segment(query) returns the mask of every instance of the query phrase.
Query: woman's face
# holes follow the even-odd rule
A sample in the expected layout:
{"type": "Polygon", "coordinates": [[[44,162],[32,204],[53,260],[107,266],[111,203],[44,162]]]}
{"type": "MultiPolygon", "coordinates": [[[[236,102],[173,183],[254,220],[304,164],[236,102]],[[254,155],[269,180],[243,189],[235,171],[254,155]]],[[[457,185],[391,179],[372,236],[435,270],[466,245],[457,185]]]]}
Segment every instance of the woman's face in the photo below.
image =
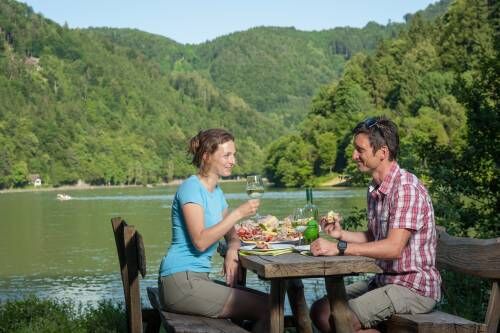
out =
{"type": "Polygon", "coordinates": [[[236,162],[236,152],[235,143],[232,141],[228,141],[224,143],[219,145],[216,151],[205,160],[205,169],[207,173],[211,173],[215,174],[220,177],[226,177],[231,175],[233,168],[236,162]]]}

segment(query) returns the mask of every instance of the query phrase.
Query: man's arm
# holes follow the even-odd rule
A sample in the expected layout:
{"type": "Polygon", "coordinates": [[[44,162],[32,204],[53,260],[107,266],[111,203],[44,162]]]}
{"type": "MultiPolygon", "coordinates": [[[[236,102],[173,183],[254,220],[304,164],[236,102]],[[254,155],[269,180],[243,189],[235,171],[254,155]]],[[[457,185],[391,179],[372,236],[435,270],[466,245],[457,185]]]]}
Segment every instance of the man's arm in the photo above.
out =
{"type": "Polygon", "coordinates": [[[368,231],[360,232],[353,232],[345,230],[342,230],[340,237],[337,239],[345,241],[349,243],[364,243],[369,242],[372,240],[371,235],[368,231]]]}
{"type": "MultiPolygon", "coordinates": [[[[404,229],[390,229],[387,238],[382,240],[376,241],[359,242],[357,243],[350,242],[343,238],[341,239],[348,242],[347,248],[344,253],[344,255],[350,255],[365,256],[377,259],[395,259],[400,257],[411,236],[411,231],[404,229]]],[[[336,242],[332,242],[323,238],[319,238],[311,244],[311,252],[315,255],[338,255],[339,253],[336,242]]],[[[362,239],[362,233],[351,233],[347,232],[346,236],[347,240],[349,237],[362,239]]]]}
{"type": "Polygon", "coordinates": [[[377,259],[395,259],[401,257],[403,250],[407,244],[411,236],[411,231],[406,229],[389,229],[387,238],[381,240],[362,243],[348,243],[347,249],[345,250],[345,254],[348,255],[365,256],[377,259]]]}

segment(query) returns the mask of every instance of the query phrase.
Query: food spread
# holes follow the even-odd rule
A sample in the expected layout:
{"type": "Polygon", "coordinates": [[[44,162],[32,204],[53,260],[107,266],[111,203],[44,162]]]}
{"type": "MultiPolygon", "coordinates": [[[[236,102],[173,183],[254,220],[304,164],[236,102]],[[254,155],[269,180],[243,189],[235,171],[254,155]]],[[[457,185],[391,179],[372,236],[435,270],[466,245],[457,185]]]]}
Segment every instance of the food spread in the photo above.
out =
{"type": "Polygon", "coordinates": [[[235,228],[239,238],[244,242],[268,242],[291,241],[295,241],[299,239],[300,234],[292,227],[292,223],[289,217],[280,220],[276,217],[268,214],[257,221],[251,220],[245,220],[235,226],[235,228]]]}

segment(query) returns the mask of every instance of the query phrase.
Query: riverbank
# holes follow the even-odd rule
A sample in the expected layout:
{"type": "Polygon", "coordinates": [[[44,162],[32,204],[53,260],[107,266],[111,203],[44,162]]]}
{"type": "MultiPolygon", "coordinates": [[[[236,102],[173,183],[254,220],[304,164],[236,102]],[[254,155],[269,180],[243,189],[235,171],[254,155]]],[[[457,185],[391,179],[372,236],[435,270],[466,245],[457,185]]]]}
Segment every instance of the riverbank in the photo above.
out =
{"type": "Polygon", "coordinates": [[[336,175],[336,176],[329,178],[325,180],[320,181],[318,186],[321,187],[328,187],[343,186],[347,186],[347,178],[341,175],[336,175]]]}
{"type": "MultiPolygon", "coordinates": [[[[31,192],[61,192],[79,190],[104,189],[134,188],[147,188],[162,187],[177,186],[181,184],[185,179],[175,179],[173,181],[155,184],[139,185],[129,184],[131,185],[92,185],[84,183],[81,183],[73,185],[67,185],[56,187],[51,187],[49,186],[21,188],[7,189],[0,190],[0,194],[14,193],[31,192]]],[[[220,181],[221,183],[230,182],[243,182],[246,180],[243,178],[237,178],[233,179],[221,179],[220,181]]]]}
{"type": "MultiPolygon", "coordinates": [[[[185,179],[175,179],[173,181],[155,184],[141,185],[136,185],[132,184],[128,185],[91,185],[82,182],[74,185],[67,185],[56,187],[45,186],[39,187],[18,188],[10,189],[4,189],[0,190],[0,194],[30,192],[60,192],[80,190],[103,189],[135,188],[141,188],[145,187],[149,188],[160,187],[179,186],[185,179]]],[[[335,175],[337,176],[320,179],[318,187],[334,187],[347,185],[347,179],[341,175],[335,175]]],[[[221,179],[220,183],[235,182],[245,182],[245,177],[236,177],[238,178],[226,179],[221,179]]]]}

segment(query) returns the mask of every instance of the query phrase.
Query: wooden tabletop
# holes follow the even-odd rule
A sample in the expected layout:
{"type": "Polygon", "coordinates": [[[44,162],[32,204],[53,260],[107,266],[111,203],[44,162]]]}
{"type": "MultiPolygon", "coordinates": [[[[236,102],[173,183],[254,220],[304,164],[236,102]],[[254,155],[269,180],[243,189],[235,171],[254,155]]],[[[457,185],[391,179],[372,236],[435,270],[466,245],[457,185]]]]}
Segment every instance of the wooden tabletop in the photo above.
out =
{"type": "Polygon", "coordinates": [[[298,253],[291,253],[275,256],[240,256],[240,260],[243,267],[254,272],[260,277],[266,279],[283,278],[320,277],[344,275],[354,275],[360,273],[378,273],[382,272],[379,266],[375,264],[375,259],[357,256],[323,256],[315,257],[302,255],[298,253]]]}

